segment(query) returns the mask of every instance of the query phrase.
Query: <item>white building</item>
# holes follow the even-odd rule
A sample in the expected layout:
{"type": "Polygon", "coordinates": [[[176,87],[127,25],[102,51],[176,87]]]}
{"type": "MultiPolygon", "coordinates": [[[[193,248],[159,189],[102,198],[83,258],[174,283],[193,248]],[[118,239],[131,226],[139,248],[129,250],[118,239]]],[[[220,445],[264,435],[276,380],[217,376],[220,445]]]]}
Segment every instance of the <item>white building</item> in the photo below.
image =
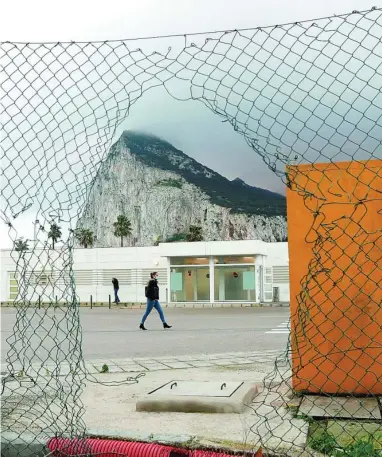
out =
{"type": "Polygon", "coordinates": [[[82,302],[89,302],[92,295],[92,302],[108,302],[110,294],[113,300],[111,278],[115,277],[119,280],[120,288],[119,294],[122,303],[141,303],[145,301],[144,288],[152,271],[158,271],[162,302],[175,303],[256,302],[289,302],[289,276],[288,243],[268,243],[255,240],[235,241],[163,243],[155,247],[143,247],[74,249],[73,254],[73,273],[62,266],[68,263],[71,254],[67,251],[37,250],[26,253],[16,269],[18,253],[7,250],[0,251],[1,259],[1,279],[0,302],[8,302],[16,299],[51,301],[55,298],[59,302],[68,300],[68,286],[74,277],[77,294],[82,302]],[[27,275],[29,286],[27,290],[23,289],[23,281],[18,280],[20,275],[27,275]],[[26,267],[22,269],[23,262],[26,267]]]}

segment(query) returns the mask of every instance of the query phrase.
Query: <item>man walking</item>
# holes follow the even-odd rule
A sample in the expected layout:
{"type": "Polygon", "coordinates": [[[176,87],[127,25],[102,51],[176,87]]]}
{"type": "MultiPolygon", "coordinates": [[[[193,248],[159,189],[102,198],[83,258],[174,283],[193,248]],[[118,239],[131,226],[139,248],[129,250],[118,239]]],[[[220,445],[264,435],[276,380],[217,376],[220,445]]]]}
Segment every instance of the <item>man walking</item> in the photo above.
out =
{"type": "Polygon", "coordinates": [[[119,283],[117,279],[116,278],[112,278],[112,282],[114,290],[115,301],[113,303],[119,304],[120,300],[118,296],[119,287],[119,283]]]}
{"type": "Polygon", "coordinates": [[[156,309],[162,322],[164,329],[169,329],[173,326],[167,325],[162,308],[159,301],[159,296],[158,273],[154,272],[150,274],[151,278],[147,285],[145,289],[145,293],[147,300],[147,304],[146,311],[142,319],[140,326],[140,330],[147,330],[144,324],[147,318],[151,312],[154,307],[156,309]]]}

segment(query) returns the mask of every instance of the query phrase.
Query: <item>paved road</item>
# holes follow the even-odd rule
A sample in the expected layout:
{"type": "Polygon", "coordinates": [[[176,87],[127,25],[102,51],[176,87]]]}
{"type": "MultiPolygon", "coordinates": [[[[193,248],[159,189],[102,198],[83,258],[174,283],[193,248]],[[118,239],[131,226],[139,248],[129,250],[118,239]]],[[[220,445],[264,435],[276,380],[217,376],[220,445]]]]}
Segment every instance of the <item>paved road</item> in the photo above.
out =
{"type": "MultiPolygon", "coordinates": [[[[145,323],[149,331],[140,331],[138,327],[143,310],[80,309],[80,316],[83,333],[83,351],[85,360],[102,359],[119,359],[139,357],[154,357],[243,352],[267,350],[285,350],[289,332],[266,333],[286,324],[289,316],[289,308],[227,308],[205,309],[175,309],[167,308],[165,312],[167,320],[174,327],[170,330],[163,329],[155,310],[145,323]]],[[[62,310],[53,311],[29,310],[17,332],[22,334],[25,329],[24,337],[15,343],[17,352],[24,350],[27,358],[33,354],[34,363],[37,359],[46,360],[49,352],[55,357],[56,352],[63,361],[72,343],[65,340],[69,328],[73,327],[62,310]]],[[[2,321],[1,342],[1,355],[3,364],[9,345],[5,339],[12,337],[15,320],[15,310],[3,308],[1,312],[2,321]]]]}

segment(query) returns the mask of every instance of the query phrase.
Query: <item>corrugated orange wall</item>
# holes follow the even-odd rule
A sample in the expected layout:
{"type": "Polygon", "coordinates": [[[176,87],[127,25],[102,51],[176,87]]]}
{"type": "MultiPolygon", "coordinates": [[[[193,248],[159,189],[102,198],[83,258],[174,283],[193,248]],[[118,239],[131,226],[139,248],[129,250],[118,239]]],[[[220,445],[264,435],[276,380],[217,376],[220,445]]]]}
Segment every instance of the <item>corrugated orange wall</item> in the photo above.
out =
{"type": "Polygon", "coordinates": [[[293,387],[297,391],[335,393],[382,394],[382,160],[375,160],[366,162],[341,162],[337,163],[291,166],[287,169],[291,187],[287,192],[288,229],[292,330],[293,387]]]}

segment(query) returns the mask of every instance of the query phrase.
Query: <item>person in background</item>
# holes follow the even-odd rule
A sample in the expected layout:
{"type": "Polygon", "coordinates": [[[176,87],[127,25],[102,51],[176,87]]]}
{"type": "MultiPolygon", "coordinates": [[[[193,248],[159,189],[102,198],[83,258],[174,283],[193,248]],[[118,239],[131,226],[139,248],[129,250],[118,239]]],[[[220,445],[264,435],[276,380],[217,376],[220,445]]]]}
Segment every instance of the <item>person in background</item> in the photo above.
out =
{"type": "Polygon", "coordinates": [[[116,278],[112,278],[112,282],[114,290],[115,301],[112,303],[116,303],[116,304],[120,302],[120,300],[118,296],[119,287],[119,283],[117,279],[116,278]]]}
{"type": "Polygon", "coordinates": [[[167,329],[172,328],[166,322],[162,308],[159,301],[159,296],[158,273],[154,272],[150,274],[151,278],[147,285],[145,289],[145,295],[147,299],[147,306],[146,311],[142,319],[140,326],[140,330],[147,330],[144,325],[147,318],[151,312],[154,307],[158,312],[164,328],[167,329]]]}

